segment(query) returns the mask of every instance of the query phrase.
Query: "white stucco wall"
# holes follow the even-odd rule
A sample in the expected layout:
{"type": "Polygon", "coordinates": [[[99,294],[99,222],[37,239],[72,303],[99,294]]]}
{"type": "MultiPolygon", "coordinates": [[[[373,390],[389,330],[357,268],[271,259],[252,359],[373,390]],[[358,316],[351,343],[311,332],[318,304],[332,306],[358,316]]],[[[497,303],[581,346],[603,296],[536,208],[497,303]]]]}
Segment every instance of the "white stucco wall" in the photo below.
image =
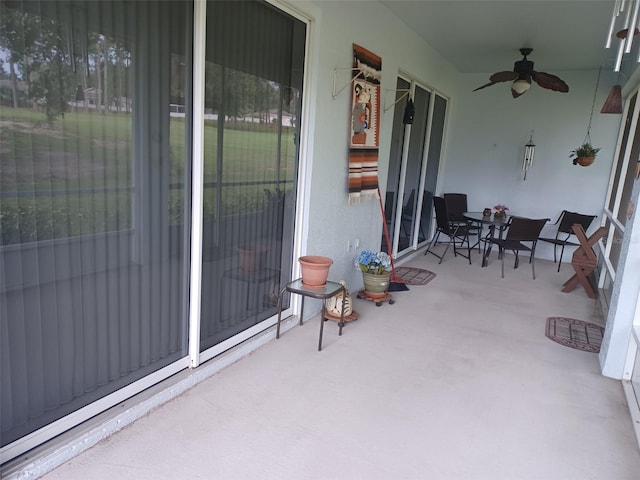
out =
{"type": "MultiPolygon", "coordinates": [[[[325,255],[335,260],[330,272],[330,278],[346,280],[349,288],[353,291],[362,287],[362,277],[353,265],[356,249],[346,250],[349,243],[359,239],[359,250],[364,248],[379,249],[382,236],[382,217],[377,199],[367,199],[358,204],[349,204],[347,194],[348,152],[351,102],[349,87],[332,100],[334,69],[350,69],[352,62],[352,44],[355,43],[382,57],[381,111],[379,159],[380,184],[385,185],[391,134],[393,108],[384,113],[384,106],[393,103],[396,80],[399,69],[407,71],[449,95],[457,72],[414,34],[388,12],[386,8],[374,2],[319,2],[292,2],[301,11],[308,11],[313,18],[311,42],[312,49],[317,49],[317,57],[307,73],[315,85],[311,87],[315,95],[311,107],[312,140],[304,154],[306,182],[308,197],[302,220],[304,224],[303,254],[325,255]]],[[[336,78],[337,91],[350,81],[349,71],[339,71],[336,78]]]]}
{"type": "MultiPolygon", "coordinates": [[[[500,203],[508,205],[512,213],[532,217],[549,217],[554,222],[563,209],[601,215],[607,190],[621,115],[603,115],[598,112],[617,76],[608,70],[602,72],[595,103],[590,135],[593,144],[602,148],[595,163],[589,167],[574,166],[569,158],[570,152],[585,140],[598,71],[553,71],[570,85],[568,94],[552,92],[535,85],[518,100],[511,97],[508,84],[496,85],[477,92],[471,90],[485,83],[491,73],[462,75],[379,4],[366,1],[291,1],[289,5],[311,18],[309,63],[306,74],[307,121],[301,173],[303,198],[299,212],[300,254],[324,255],[334,259],[329,278],[346,280],[348,288],[354,291],[362,287],[362,277],[353,265],[357,250],[365,248],[378,249],[382,236],[382,217],[377,199],[364,200],[358,204],[348,204],[347,185],[350,114],[350,88],[332,99],[334,70],[351,68],[353,42],[382,57],[381,110],[379,161],[379,184],[386,185],[393,110],[383,111],[393,100],[397,74],[401,69],[430,86],[450,100],[437,192],[466,192],[471,210],[478,210],[500,203]],[[524,182],[521,160],[532,130],[536,147],[534,164],[524,182]],[[346,249],[358,239],[359,249],[346,249]]],[[[615,328],[609,351],[601,356],[603,368],[610,364],[606,374],[619,378],[630,327],[624,325],[615,328]]],[[[337,90],[349,83],[350,73],[343,69],[336,74],[337,90]]],[[[553,259],[552,246],[540,243],[537,256],[553,259]]],[[[556,227],[549,224],[542,233],[553,236],[556,227]]],[[[591,232],[599,226],[600,218],[592,224],[591,232]]],[[[570,261],[572,250],[567,250],[564,259],[570,261]]],[[[315,314],[310,307],[306,315],[315,314]]]]}
{"type": "MultiPolygon", "coordinates": [[[[555,93],[533,86],[524,96],[512,100],[508,85],[497,85],[475,92],[471,90],[487,82],[487,76],[462,74],[460,82],[462,87],[453,105],[444,170],[442,174],[441,191],[468,192],[470,208],[479,209],[501,203],[508,205],[513,213],[526,216],[552,218],[543,233],[553,237],[556,226],[551,224],[563,209],[598,215],[588,233],[593,232],[600,224],[622,119],[621,115],[598,113],[616,79],[612,72],[602,72],[596,99],[590,135],[593,144],[602,148],[594,164],[588,167],[573,166],[568,153],[582,142],[586,134],[598,71],[581,72],[554,72],[571,86],[568,94],[555,93]],[[522,160],[525,146],[533,129],[536,147],[534,163],[527,175],[527,181],[523,181],[522,160]]],[[[602,373],[613,378],[622,378],[634,312],[640,286],[640,259],[636,249],[638,233],[629,220],[621,257],[627,262],[619,266],[600,357],[602,373]]],[[[536,250],[536,257],[553,259],[553,246],[541,241],[536,250]]],[[[569,263],[573,249],[565,249],[564,261],[569,263]]],[[[568,264],[559,274],[571,275],[568,264]]],[[[637,184],[634,196],[637,202],[637,184]]]]}
{"type": "MultiPolygon", "coordinates": [[[[591,141],[602,148],[596,162],[590,167],[573,166],[568,154],[585,139],[598,71],[555,72],[571,86],[568,94],[557,93],[534,86],[519,99],[511,98],[508,84],[496,85],[477,92],[471,91],[487,81],[488,75],[462,75],[379,4],[372,2],[294,2],[295,7],[313,17],[311,44],[317,55],[308,73],[313,77],[312,140],[306,152],[307,180],[310,193],[304,213],[305,234],[302,253],[326,255],[334,260],[330,276],[347,280],[350,288],[359,288],[362,280],[352,266],[355,250],[347,251],[347,245],[357,239],[361,248],[378,249],[382,233],[382,223],[378,201],[366,200],[356,205],[349,205],[347,199],[347,155],[350,112],[350,89],[346,89],[332,100],[334,69],[350,68],[353,42],[381,56],[383,68],[381,108],[391,103],[398,70],[405,70],[449,98],[449,113],[438,192],[467,192],[470,208],[477,210],[500,203],[507,204],[513,213],[533,217],[547,217],[552,220],[543,233],[553,235],[556,229],[552,224],[563,209],[599,215],[604,202],[621,115],[602,115],[599,110],[616,78],[611,72],[602,71],[591,128],[591,141]],[[535,161],[524,182],[521,168],[523,152],[532,130],[536,146],[535,161]]],[[[380,185],[386,185],[393,108],[381,117],[379,172],[380,185]]],[[[349,82],[349,72],[341,71],[336,74],[337,90],[349,82]]],[[[552,258],[552,246],[540,243],[538,253],[541,258],[552,258]]],[[[570,250],[565,252],[565,260],[572,256],[570,250]]]]}
{"type": "MultiPolygon", "coordinates": [[[[588,214],[601,215],[607,189],[621,115],[601,115],[599,111],[615,78],[610,72],[602,72],[592,123],[590,136],[593,144],[602,148],[594,164],[588,167],[574,166],[569,158],[570,151],[582,143],[586,135],[598,71],[552,72],[565,80],[570,87],[569,93],[552,92],[534,84],[528,92],[516,99],[511,98],[509,83],[498,84],[476,92],[471,90],[487,82],[489,75],[461,75],[461,87],[453,105],[444,169],[442,173],[442,192],[467,192],[470,209],[479,210],[501,203],[508,205],[513,214],[537,218],[551,218],[542,235],[554,236],[556,227],[552,224],[563,209],[588,214]],[[534,163],[524,182],[522,167],[524,148],[532,132],[535,149],[534,163]]],[[[552,245],[540,242],[537,249],[537,257],[553,259],[552,245]]],[[[566,250],[564,260],[569,261],[573,250],[566,250]]],[[[600,225],[598,220],[591,225],[591,232],[600,225]]]]}

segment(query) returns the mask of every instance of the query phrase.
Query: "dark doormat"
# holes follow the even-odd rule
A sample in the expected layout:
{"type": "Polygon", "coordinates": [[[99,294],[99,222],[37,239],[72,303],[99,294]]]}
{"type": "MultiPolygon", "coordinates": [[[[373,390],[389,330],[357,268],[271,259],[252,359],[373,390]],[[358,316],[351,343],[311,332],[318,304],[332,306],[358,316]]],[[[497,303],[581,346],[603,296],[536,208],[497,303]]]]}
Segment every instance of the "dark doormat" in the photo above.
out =
{"type": "Polygon", "coordinates": [[[399,267],[395,269],[397,277],[402,278],[402,281],[408,285],[425,285],[429,283],[432,279],[436,277],[435,273],[428,270],[412,267],[399,267]]]}
{"type": "Polygon", "coordinates": [[[545,336],[562,345],[588,352],[599,353],[604,331],[604,329],[598,325],[571,318],[561,317],[547,317],[545,336]]]}

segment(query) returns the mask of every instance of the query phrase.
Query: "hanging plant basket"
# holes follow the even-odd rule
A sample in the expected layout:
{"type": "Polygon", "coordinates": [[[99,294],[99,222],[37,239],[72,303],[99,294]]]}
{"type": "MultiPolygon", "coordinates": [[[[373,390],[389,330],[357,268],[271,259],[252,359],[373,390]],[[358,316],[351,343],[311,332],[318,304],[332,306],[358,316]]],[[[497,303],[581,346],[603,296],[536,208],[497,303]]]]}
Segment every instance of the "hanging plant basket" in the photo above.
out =
{"type": "Polygon", "coordinates": [[[571,152],[570,158],[573,158],[573,165],[588,166],[594,163],[596,156],[600,149],[591,145],[590,140],[587,135],[584,143],[580,146],[571,152]]]}
{"type": "Polygon", "coordinates": [[[601,67],[598,72],[598,73],[591,111],[588,124],[586,136],[581,145],[575,149],[571,151],[570,158],[573,158],[573,165],[588,166],[594,163],[597,154],[600,150],[600,147],[594,147],[591,143],[590,133],[592,122],[596,98],[601,72],[601,67]]]}

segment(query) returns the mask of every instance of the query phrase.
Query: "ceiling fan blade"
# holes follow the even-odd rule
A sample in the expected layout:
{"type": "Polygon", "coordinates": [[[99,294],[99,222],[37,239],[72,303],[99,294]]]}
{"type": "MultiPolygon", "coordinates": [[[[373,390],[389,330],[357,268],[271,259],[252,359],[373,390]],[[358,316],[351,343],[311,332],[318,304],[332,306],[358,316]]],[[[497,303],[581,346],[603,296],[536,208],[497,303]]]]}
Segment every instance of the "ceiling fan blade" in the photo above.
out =
{"type": "Polygon", "coordinates": [[[567,84],[557,76],[543,72],[532,72],[532,79],[541,87],[555,91],[566,93],[570,90],[567,84]]]}
{"type": "Polygon", "coordinates": [[[490,82],[479,87],[472,91],[476,91],[489,86],[502,82],[511,81],[515,80],[519,75],[513,71],[503,71],[492,74],[489,78],[490,82]]]}

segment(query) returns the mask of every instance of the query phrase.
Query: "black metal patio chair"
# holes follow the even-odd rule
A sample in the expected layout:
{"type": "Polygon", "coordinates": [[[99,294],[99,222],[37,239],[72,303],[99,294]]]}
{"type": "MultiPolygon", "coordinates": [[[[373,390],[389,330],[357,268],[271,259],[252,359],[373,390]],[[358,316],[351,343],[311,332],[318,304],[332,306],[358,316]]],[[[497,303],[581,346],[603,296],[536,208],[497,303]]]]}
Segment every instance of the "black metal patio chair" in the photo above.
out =
{"type": "Polygon", "coordinates": [[[518,267],[519,263],[519,252],[522,251],[530,252],[529,262],[532,266],[533,279],[535,279],[535,250],[540,233],[545,224],[550,220],[548,218],[540,219],[531,219],[519,217],[511,217],[510,223],[505,238],[490,238],[486,241],[498,246],[501,260],[501,275],[504,279],[504,256],[505,250],[510,250],[514,252],[515,256],[514,269],[518,267]]]}
{"type": "Polygon", "coordinates": [[[554,224],[559,224],[558,228],[556,232],[555,238],[540,238],[539,240],[550,243],[554,245],[554,263],[557,261],[558,265],[557,271],[559,272],[561,267],[565,246],[578,246],[579,244],[568,239],[574,234],[572,227],[575,223],[581,225],[586,232],[597,215],[587,215],[563,210],[557,220],[554,224]],[[561,251],[559,260],[558,261],[556,250],[560,245],[561,251]]]}
{"type": "Polygon", "coordinates": [[[446,203],[449,216],[451,222],[462,224],[466,224],[470,235],[475,235],[478,239],[477,243],[479,253],[481,250],[481,242],[482,226],[480,225],[470,223],[463,217],[464,213],[468,212],[467,194],[461,193],[444,193],[443,197],[446,203]]]}
{"type": "Polygon", "coordinates": [[[454,252],[454,256],[459,255],[469,260],[469,264],[471,264],[471,259],[470,255],[471,249],[469,241],[469,229],[467,224],[451,222],[447,209],[446,203],[443,197],[434,196],[433,201],[436,217],[436,232],[424,255],[430,253],[440,259],[441,264],[450,246],[453,245],[454,252]],[[440,255],[432,251],[432,247],[436,245],[442,233],[448,238],[446,247],[444,252],[440,255]],[[466,240],[467,246],[467,256],[460,252],[458,248],[463,248],[466,240]]]}

